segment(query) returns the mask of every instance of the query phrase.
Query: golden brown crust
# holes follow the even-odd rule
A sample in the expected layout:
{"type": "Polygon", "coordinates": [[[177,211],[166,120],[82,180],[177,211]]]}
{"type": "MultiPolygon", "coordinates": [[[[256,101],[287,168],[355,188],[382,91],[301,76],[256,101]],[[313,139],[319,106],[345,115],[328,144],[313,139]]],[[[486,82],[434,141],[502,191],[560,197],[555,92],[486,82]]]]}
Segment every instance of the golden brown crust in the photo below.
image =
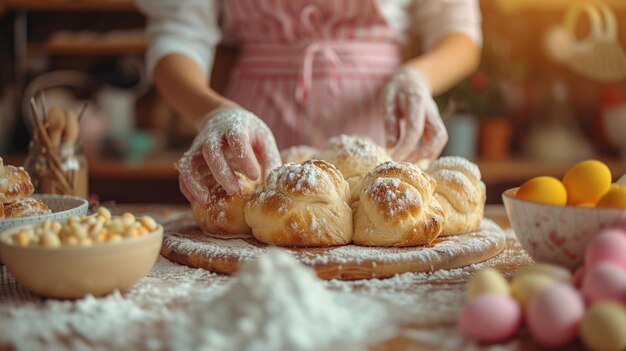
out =
{"type": "Polygon", "coordinates": [[[435,196],[441,204],[444,210],[446,218],[442,236],[462,234],[475,231],[479,228],[483,215],[486,198],[485,184],[481,180],[481,175],[478,166],[463,158],[454,156],[455,157],[442,157],[432,163],[427,171],[437,182],[435,196]]]}
{"type": "Polygon", "coordinates": [[[284,149],[280,152],[283,163],[301,163],[312,159],[315,154],[319,152],[316,148],[304,145],[300,145],[298,146],[294,146],[284,149]]]}
{"type": "Polygon", "coordinates": [[[51,213],[50,208],[42,201],[38,199],[32,198],[26,198],[19,201],[4,205],[6,218],[17,218],[28,217],[46,214],[51,213]]]}
{"type": "Polygon", "coordinates": [[[0,202],[5,204],[15,202],[23,199],[30,195],[34,192],[34,188],[31,182],[30,177],[23,167],[16,167],[8,165],[3,167],[0,162],[0,202]]]}
{"type": "Polygon", "coordinates": [[[385,149],[379,146],[369,139],[355,136],[342,135],[329,139],[327,146],[313,157],[319,159],[329,162],[334,165],[342,174],[348,183],[350,187],[351,196],[350,203],[356,201],[360,190],[359,187],[362,177],[381,163],[392,160],[385,149]]]}
{"type": "Polygon", "coordinates": [[[318,160],[311,160],[301,164],[289,163],[272,170],[263,185],[259,187],[245,207],[245,217],[256,239],[264,243],[282,246],[326,246],[343,245],[350,242],[352,235],[352,214],[348,202],[349,192],[348,185],[339,171],[331,164],[318,160]]]}
{"type": "Polygon", "coordinates": [[[407,163],[398,163],[391,161],[380,165],[366,175],[363,180],[358,200],[353,204],[354,214],[354,229],[353,242],[358,245],[371,246],[412,246],[428,244],[438,237],[443,228],[444,220],[444,214],[440,205],[433,195],[436,184],[435,180],[420,170],[417,166],[407,163]]]}
{"type": "Polygon", "coordinates": [[[245,220],[244,209],[246,203],[254,191],[260,181],[252,181],[238,172],[236,172],[241,188],[236,194],[229,195],[215,179],[206,165],[202,165],[199,169],[209,190],[209,204],[203,204],[192,202],[192,211],[195,219],[199,227],[215,235],[227,235],[250,234],[251,230],[245,220]]]}
{"type": "Polygon", "coordinates": [[[1,202],[0,204],[0,219],[5,218],[5,209],[3,204],[1,202]]]}

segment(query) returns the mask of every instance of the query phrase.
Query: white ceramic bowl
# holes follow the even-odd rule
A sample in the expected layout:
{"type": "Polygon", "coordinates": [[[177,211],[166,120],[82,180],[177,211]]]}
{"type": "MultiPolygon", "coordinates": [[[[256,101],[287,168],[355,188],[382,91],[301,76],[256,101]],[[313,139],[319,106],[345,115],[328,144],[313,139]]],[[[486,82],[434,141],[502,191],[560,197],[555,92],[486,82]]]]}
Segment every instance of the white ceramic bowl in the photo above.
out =
{"type": "Polygon", "coordinates": [[[160,224],[156,230],[144,236],[126,239],[116,242],[103,243],[87,247],[73,247],[47,248],[36,246],[22,247],[5,243],[3,239],[28,226],[22,226],[10,229],[0,234],[0,252],[7,268],[16,281],[29,290],[40,295],[57,298],[80,298],[90,294],[96,296],[110,293],[117,289],[122,290],[131,286],[149,272],[158,258],[163,238],[163,228],[160,224]]]}
{"type": "Polygon", "coordinates": [[[590,240],[603,229],[615,226],[626,221],[626,210],[603,208],[590,208],[575,206],[560,206],[537,203],[515,198],[518,187],[504,191],[502,197],[509,220],[520,243],[530,256],[537,261],[554,263],[574,269],[582,263],[586,247],[590,240]]]}
{"type": "Polygon", "coordinates": [[[0,219],[0,232],[15,227],[28,224],[33,224],[45,221],[46,220],[55,220],[59,221],[74,216],[86,215],[88,208],[88,203],[85,199],[78,197],[65,195],[47,194],[35,194],[30,197],[39,199],[46,203],[53,213],[48,214],[19,218],[10,218],[0,219]]]}

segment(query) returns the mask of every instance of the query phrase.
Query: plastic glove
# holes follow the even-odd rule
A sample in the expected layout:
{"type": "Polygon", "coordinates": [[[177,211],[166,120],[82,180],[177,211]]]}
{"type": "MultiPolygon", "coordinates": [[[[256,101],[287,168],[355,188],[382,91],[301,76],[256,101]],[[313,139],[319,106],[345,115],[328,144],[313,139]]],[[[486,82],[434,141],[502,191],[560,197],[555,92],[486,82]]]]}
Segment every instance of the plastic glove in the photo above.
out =
{"type": "Polygon", "coordinates": [[[438,108],[431,94],[428,79],[416,68],[404,67],[395,73],[383,89],[384,116],[387,139],[387,147],[393,147],[391,153],[392,158],[397,161],[408,161],[413,162],[424,159],[434,159],[438,157],[448,141],[448,135],[440,116],[438,108]]]}
{"type": "Polygon", "coordinates": [[[212,111],[204,119],[203,126],[194,140],[191,147],[178,162],[180,190],[190,202],[195,201],[206,204],[209,200],[209,192],[198,169],[203,162],[207,164],[216,180],[230,195],[239,190],[239,183],[235,174],[235,170],[239,171],[252,180],[258,179],[263,169],[264,177],[274,168],[281,165],[281,158],[273,134],[265,123],[254,114],[241,108],[223,108],[212,111]]]}

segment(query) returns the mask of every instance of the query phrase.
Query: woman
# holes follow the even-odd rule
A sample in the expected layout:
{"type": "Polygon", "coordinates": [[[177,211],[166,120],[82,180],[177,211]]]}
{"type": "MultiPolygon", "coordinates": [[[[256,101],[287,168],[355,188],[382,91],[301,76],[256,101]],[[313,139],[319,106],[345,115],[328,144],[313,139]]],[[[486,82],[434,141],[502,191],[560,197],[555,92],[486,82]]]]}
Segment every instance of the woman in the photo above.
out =
{"type": "Polygon", "coordinates": [[[149,45],[147,60],[150,73],[166,100],[184,116],[196,124],[199,132],[190,149],[179,162],[181,190],[190,201],[208,202],[208,192],[197,170],[202,161],[207,163],[217,181],[231,194],[239,189],[233,168],[254,180],[280,164],[279,148],[302,144],[320,147],[329,137],[343,133],[367,136],[381,144],[385,143],[396,160],[414,160],[437,157],[447,141],[447,134],[432,96],[446,90],[475,70],[479,62],[481,39],[478,0],[138,0],[139,7],[149,18],[148,29],[149,45]],[[224,36],[240,46],[240,56],[224,96],[219,95],[208,84],[215,48],[224,36]],[[423,54],[402,63],[401,44],[412,34],[422,35],[423,54]]]}

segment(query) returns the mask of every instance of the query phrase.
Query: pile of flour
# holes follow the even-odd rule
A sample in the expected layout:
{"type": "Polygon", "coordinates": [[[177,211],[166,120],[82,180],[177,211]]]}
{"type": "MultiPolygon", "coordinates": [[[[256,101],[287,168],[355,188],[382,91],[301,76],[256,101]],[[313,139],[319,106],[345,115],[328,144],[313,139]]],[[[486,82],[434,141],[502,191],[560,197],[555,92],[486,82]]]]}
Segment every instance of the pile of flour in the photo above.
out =
{"type": "Polygon", "coordinates": [[[326,290],[322,282],[311,269],[297,262],[291,255],[278,249],[271,249],[268,254],[245,264],[238,273],[234,281],[223,294],[209,301],[205,304],[199,303],[193,306],[186,320],[191,325],[177,324],[185,330],[195,330],[194,341],[198,347],[205,349],[261,350],[304,350],[358,343],[364,341],[375,332],[389,327],[390,318],[386,309],[380,304],[373,300],[326,290]]]}
{"type": "Polygon", "coordinates": [[[161,259],[154,271],[123,296],[118,291],[103,298],[88,297],[74,301],[49,300],[43,303],[25,303],[18,306],[0,305],[0,347],[10,345],[16,350],[77,350],[90,349],[113,350],[125,349],[168,350],[239,350],[244,351],[334,349],[363,344],[390,336],[398,320],[397,313],[390,313],[389,306],[376,299],[351,293],[329,290],[311,269],[298,262],[287,252],[274,248],[260,258],[246,262],[234,279],[177,265],[161,259]],[[163,281],[169,282],[161,287],[163,281]]]}

